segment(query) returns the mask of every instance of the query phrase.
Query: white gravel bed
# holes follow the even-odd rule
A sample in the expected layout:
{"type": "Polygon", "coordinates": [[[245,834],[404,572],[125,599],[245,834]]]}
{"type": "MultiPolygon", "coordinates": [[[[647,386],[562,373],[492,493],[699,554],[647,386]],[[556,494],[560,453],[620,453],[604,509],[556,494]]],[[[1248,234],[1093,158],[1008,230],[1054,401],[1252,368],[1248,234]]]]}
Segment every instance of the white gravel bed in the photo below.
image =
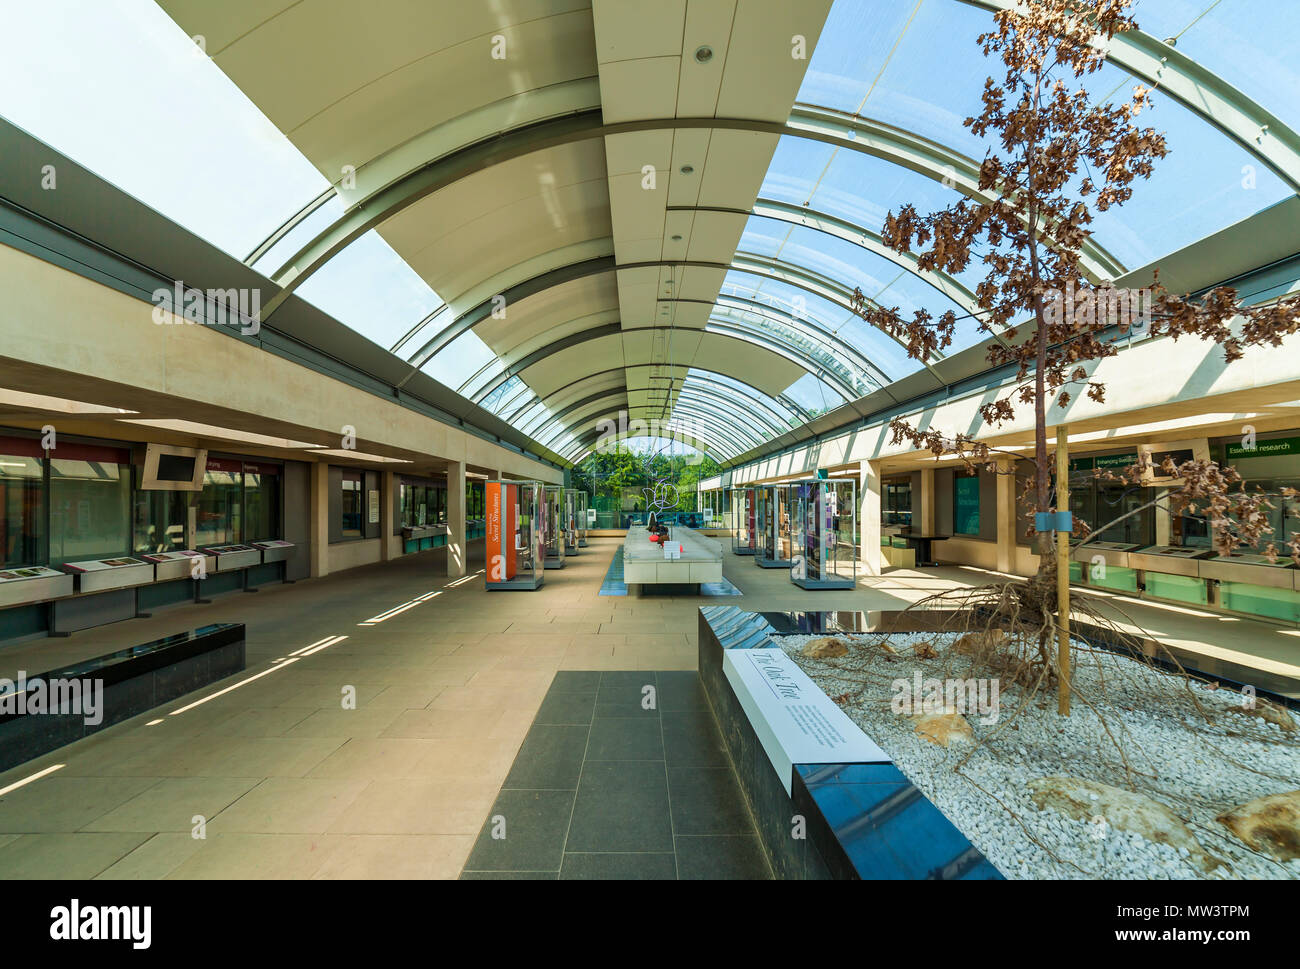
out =
{"type": "MultiPolygon", "coordinates": [[[[1112,731],[1126,730],[1125,749],[1134,769],[1156,776],[1138,779],[1136,789],[1166,804],[1185,822],[1206,851],[1230,864],[1206,875],[1175,849],[1101,823],[1074,820],[1051,810],[1039,810],[1030,798],[1026,783],[1040,777],[1065,774],[1129,790],[1119,755],[1096,714],[1077,701],[1067,719],[1056,714],[1055,691],[1042,691],[1013,722],[985,744],[942,748],[914,734],[915,719],[890,711],[891,678],[912,680],[916,669],[926,678],[943,678],[942,657],[924,661],[909,655],[912,644],[931,639],[942,651],[957,638],[954,634],[894,633],[887,642],[900,653],[889,662],[873,661],[870,691],[842,707],[864,732],[891,756],[898,767],[1007,878],[1207,879],[1243,878],[1300,879],[1300,860],[1283,864],[1251,851],[1214,819],[1218,813],[1264,795],[1300,789],[1300,741],[1271,723],[1227,713],[1212,724],[1186,716],[1182,710],[1161,715],[1173,678],[1132,659],[1076,643],[1075,688],[1091,690],[1103,675],[1111,705],[1104,713],[1112,731]],[[1223,761],[1224,750],[1242,767],[1223,761]]],[[[799,652],[813,636],[779,636],[774,641],[832,698],[855,691],[862,681],[837,667],[855,656],[813,661],[799,652]]],[[[1198,699],[1216,711],[1242,702],[1237,692],[1196,687],[1198,699]]],[[[1010,718],[1023,698],[1022,689],[1000,683],[1001,718],[1010,718]]],[[[966,713],[977,741],[986,740],[998,728],[973,711],[966,713]]],[[[878,634],[835,635],[839,639],[866,651],[885,637],[878,634]]]]}

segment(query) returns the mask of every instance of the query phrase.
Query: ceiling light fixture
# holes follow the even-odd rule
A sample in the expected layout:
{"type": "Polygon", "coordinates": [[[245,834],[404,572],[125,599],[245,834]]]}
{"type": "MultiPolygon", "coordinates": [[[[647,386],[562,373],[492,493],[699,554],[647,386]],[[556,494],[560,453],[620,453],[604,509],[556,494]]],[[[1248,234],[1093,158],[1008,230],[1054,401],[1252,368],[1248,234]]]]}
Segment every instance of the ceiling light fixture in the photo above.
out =
{"type": "Polygon", "coordinates": [[[680,171],[682,174],[687,175],[692,174],[694,170],[690,164],[681,166],[680,171]]]}
{"type": "Polygon", "coordinates": [[[698,63],[706,63],[712,59],[713,55],[713,51],[711,47],[707,45],[701,45],[695,52],[695,58],[698,63]]]}

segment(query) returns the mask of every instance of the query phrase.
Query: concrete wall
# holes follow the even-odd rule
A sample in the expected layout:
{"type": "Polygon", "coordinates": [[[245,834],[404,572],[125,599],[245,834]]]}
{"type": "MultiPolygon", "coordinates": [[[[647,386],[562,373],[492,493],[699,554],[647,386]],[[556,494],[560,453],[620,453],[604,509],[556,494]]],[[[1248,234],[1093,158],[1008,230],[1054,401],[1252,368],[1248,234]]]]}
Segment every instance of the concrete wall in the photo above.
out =
{"type": "Polygon", "coordinates": [[[355,450],[371,453],[401,452],[413,458],[433,456],[501,470],[512,476],[561,483],[563,471],[355,387],[199,324],[155,324],[152,305],[0,244],[0,333],[0,387],[126,408],[154,418],[196,421],[338,449],[345,427],[356,428],[355,450]]]}

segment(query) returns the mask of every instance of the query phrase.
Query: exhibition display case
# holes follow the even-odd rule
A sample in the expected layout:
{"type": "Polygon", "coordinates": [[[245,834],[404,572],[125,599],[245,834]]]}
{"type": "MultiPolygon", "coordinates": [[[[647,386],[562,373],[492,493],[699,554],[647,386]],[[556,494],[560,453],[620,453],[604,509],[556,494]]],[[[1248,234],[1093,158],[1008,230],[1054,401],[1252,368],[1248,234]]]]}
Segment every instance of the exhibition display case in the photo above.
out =
{"type": "Polygon", "coordinates": [[[793,563],[794,550],[795,487],[787,484],[758,486],[754,490],[755,520],[754,562],[762,568],[789,568],[793,563]]]}
{"type": "Polygon", "coordinates": [[[145,553],[139,557],[153,564],[155,580],[159,582],[190,578],[202,578],[216,569],[216,557],[191,550],[180,550],[172,552],[145,553]],[[196,559],[202,560],[201,573],[196,575],[196,567],[194,563],[196,559]]]}
{"type": "Polygon", "coordinates": [[[739,555],[753,555],[755,548],[754,537],[756,529],[755,515],[754,488],[736,488],[731,491],[732,539],[732,553],[739,555]]]}
{"type": "Polygon", "coordinates": [[[73,574],[42,566],[0,569],[0,608],[46,601],[74,593],[75,579],[73,574]]]}
{"type": "Polygon", "coordinates": [[[566,542],[566,522],[564,518],[564,496],[565,490],[561,485],[543,485],[539,530],[544,553],[543,564],[544,569],[562,569],[565,564],[566,542]]]}
{"type": "Polygon", "coordinates": [[[850,589],[855,587],[857,575],[856,532],[856,482],[851,479],[817,479],[791,485],[795,500],[796,547],[799,557],[792,572],[792,581],[802,589],[850,589]]]}
{"type": "Polygon", "coordinates": [[[236,570],[261,564],[262,558],[261,550],[251,545],[238,544],[204,546],[200,550],[216,558],[216,571],[223,572],[236,570]]]}
{"type": "Polygon", "coordinates": [[[575,489],[565,489],[563,493],[562,508],[565,554],[570,555],[577,554],[580,547],[579,541],[581,524],[579,512],[579,498],[580,492],[575,489]]]}
{"type": "Polygon", "coordinates": [[[66,563],[61,567],[76,577],[77,591],[81,593],[106,591],[142,585],[154,581],[154,568],[152,564],[138,559],[126,556],[66,563]]]}
{"type": "Polygon", "coordinates": [[[491,480],[486,483],[486,589],[491,590],[531,590],[542,586],[544,578],[544,552],[540,524],[543,502],[543,486],[540,482],[491,480]]]}

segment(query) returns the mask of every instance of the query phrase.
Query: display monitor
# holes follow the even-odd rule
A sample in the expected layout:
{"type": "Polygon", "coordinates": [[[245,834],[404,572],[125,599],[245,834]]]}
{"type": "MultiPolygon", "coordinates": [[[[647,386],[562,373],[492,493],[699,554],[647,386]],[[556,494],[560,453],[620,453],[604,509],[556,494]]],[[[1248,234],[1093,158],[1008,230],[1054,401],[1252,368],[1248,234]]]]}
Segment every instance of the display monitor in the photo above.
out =
{"type": "Polygon", "coordinates": [[[184,491],[202,491],[208,451],[170,445],[148,444],[140,484],[141,490],[184,491]]]}

